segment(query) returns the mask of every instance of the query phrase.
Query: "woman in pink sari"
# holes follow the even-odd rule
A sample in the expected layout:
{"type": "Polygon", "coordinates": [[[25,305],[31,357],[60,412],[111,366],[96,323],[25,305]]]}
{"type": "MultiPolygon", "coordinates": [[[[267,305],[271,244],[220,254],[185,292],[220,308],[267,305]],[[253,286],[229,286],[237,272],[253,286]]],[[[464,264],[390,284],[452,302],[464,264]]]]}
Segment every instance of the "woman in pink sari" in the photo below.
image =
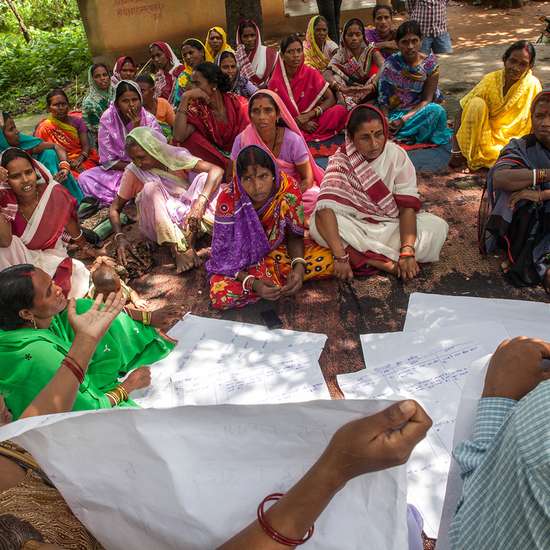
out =
{"type": "Polygon", "coordinates": [[[130,131],[125,145],[132,162],[125,170],[118,194],[110,208],[110,218],[114,229],[119,261],[125,266],[129,243],[121,230],[120,213],[129,200],[135,199],[138,209],[140,232],[159,245],[168,246],[174,258],[178,274],[201,264],[195,249],[196,237],[212,231],[219,186],[224,173],[222,169],[191,155],[186,149],[168,145],[164,135],[144,126],[130,131]]]}
{"type": "Polygon", "coordinates": [[[9,148],[0,155],[0,271],[13,265],[30,264],[40,268],[53,278],[56,284],[61,287],[65,296],[81,298],[87,293],[89,285],[89,273],[82,262],[67,256],[67,245],[70,241],[76,244],[92,258],[96,255],[86,242],[79,226],[76,211],[76,201],[63,186],[56,182],[49,171],[39,162],[33,159],[23,150],[16,148],[9,148]]]}
{"type": "Polygon", "coordinates": [[[313,210],[324,172],[316,163],[294,119],[279,96],[271,90],[260,90],[249,99],[249,116],[251,123],[235,138],[231,157],[235,161],[240,151],[245,147],[252,145],[256,145],[262,148],[268,148],[280,169],[299,183],[305,212],[308,217],[313,210]]]}
{"type": "Polygon", "coordinates": [[[345,125],[347,117],[347,111],[345,107],[336,104],[336,99],[328,84],[320,72],[304,63],[304,54],[301,39],[296,35],[291,35],[281,41],[279,61],[269,82],[268,88],[277,93],[294,118],[306,141],[323,141],[331,138],[342,131],[345,125]]]}
{"type": "Polygon", "coordinates": [[[262,40],[259,28],[253,20],[248,19],[240,22],[237,31],[236,39],[237,47],[235,52],[237,61],[241,74],[253,83],[257,87],[262,88],[266,86],[272,74],[276,64],[278,56],[277,52],[273,49],[262,44],[262,40]]]}
{"type": "Polygon", "coordinates": [[[115,92],[115,99],[103,114],[100,120],[98,141],[101,166],[82,172],[79,177],[79,184],[85,196],[90,196],[98,198],[102,204],[110,204],[116,196],[124,170],[131,160],[128,156],[125,147],[125,140],[128,133],[136,127],[147,126],[158,131],[162,131],[155,117],[143,108],[143,101],[139,85],[134,82],[122,80],[117,84],[115,92]]]}

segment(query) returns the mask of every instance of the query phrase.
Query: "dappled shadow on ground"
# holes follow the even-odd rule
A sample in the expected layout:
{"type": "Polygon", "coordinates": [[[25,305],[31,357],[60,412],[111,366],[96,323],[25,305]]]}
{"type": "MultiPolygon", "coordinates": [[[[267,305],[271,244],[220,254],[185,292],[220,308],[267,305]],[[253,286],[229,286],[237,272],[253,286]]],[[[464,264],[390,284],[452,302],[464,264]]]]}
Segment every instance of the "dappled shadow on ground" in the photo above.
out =
{"type": "MultiPolygon", "coordinates": [[[[407,308],[409,295],[413,292],[424,292],[468,296],[549,301],[542,288],[516,289],[505,282],[500,273],[500,260],[496,257],[482,257],[478,254],[476,220],[481,191],[479,187],[459,189],[453,181],[459,174],[442,175],[419,175],[419,185],[425,209],[444,218],[450,225],[449,235],[438,264],[423,266],[422,273],[415,281],[404,284],[394,278],[383,275],[357,279],[350,285],[344,285],[335,280],[312,282],[305,285],[297,297],[284,299],[277,303],[262,302],[241,310],[220,313],[211,309],[209,303],[205,267],[183,275],[176,275],[168,254],[163,250],[155,255],[159,265],[150,273],[132,282],[132,286],[141,293],[156,307],[171,303],[184,306],[185,310],[203,316],[262,324],[261,311],[274,308],[287,329],[325,333],[329,337],[321,359],[322,369],[333,397],[341,397],[335,379],[336,374],[359,370],[364,366],[359,337],[361,333],[397,331],[402,330],[407,308]]],[[[139,238],[138,228],[135,224],[131,229],[131,235],[139,238]]]]}

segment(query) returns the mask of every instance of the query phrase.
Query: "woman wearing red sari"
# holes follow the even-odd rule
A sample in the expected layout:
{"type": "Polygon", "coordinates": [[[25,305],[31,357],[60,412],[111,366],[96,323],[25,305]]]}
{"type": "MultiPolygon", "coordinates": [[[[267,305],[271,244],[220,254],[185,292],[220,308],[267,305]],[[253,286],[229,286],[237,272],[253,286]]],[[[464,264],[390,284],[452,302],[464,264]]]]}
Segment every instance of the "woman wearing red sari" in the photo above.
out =
{"type": "Polygon", "coordinates": [[[158,41],[150,44],[149,49],[153,65],[155,69],[155,96],[170,100],[178,77],[184,71],[185,67],[179,60],[170,46],[165,42],[158,41]]]}
{"type": "Polygon", "coordinates": [[[71,168],[71,172],[76,179],[82,171],[99,166],[99,157],[97,151],[91,148],[88,138],[88,129],[82,118],[70,115],[68,97],[62,89],[54,89],[46,95],[46,102],[50,115],[38,124],[34,135],[49,143],[53,143],[63,147],[67,154],[67,158],[71,168]]]}
{"type": "Polygon", "coordinates": [[[262,88],[266,86],[272,74],[276,64],[278,56],[277,52],[273,49],[262,44],[262,40],[259,28],[253,20],[248,19],[240,22],[237,31],[236,41],[237,45],[235,54],[240,69],[241,75],[247,78],[257,87],[262,88]]]}
{"type": "Polygon", "coordinates": [[[191,78],[191,88],[182,95],[175,121],[173,137],[174,144],[184,147],[194,156],[221,167],[229,174],[232,166],[230,156],[234,140],[238,134],[244,130],[248,124],[249,120],[246,101],[236,95],[228,92],[231,86],[229,79],[215,63],[205,62],[196,67],[191,78]]]}
{"type": "Polygon", "coordinates": [[[57,183],[47,169],[23,150],[16,148],[9,148],[0,155],[0,270],[19,264],[31,264],[45,271],[63,291],[64,296],[82,298],[89,289],[89,273],[83,263],[67,256],[67,242],[76,244],[91,257],[95,257],[96,253],[85,241],[76,216],[76,201],[63,186],[57,183]]]}
{"type": "Polygon", "coordinates": [[[304,54],[301,39],[296,35],[291,35],[281,41],[279,62],[267,87],[278,94],[296,121],[306,141],[323,141],[331,138],[343,130],[347,117],[347,111],[345,107],[336,104],[336,99],[328,84],[320,72],[304,63],[304,54]]]}

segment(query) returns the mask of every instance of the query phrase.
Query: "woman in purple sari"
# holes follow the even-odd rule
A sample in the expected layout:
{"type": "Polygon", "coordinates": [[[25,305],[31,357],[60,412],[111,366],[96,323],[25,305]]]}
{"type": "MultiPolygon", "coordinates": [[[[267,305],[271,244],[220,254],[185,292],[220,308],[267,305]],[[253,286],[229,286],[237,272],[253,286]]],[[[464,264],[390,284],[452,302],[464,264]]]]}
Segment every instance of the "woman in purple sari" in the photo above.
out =
{"type": "Polygon", "coordinates": [[[161,129],[155,117],[143,108],[141,92],[138,85],[133,82],[122,80],[117,85],[115,91],[115,99],[101,117],[99,127],[98,146],[101,166],[82,172],[79,177],[79,184],[85,196],[96,197],[103,204],[110,204],[116,196],[118,191],[124,170],[131,161],[126,151],[125,142],[127,134],[134,128],[145,126],[161,132],[161,129]]]}

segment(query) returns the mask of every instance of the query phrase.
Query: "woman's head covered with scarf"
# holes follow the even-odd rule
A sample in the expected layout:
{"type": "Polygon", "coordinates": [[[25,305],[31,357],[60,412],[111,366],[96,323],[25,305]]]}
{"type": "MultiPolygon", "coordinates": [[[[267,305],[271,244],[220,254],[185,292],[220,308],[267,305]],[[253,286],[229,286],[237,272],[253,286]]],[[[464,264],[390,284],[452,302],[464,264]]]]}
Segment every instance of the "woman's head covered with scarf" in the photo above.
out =
{"type": "Polygon", "coordinates": [[[259,217],[268,207],[278,191],[281,181],[275,160],[267,150],[255,145],[242,148],[235,162],[235,175],[228,193],[220,197],[216,213],[211,258],[207,265],[208,273],[232,276],[238,271],[259,262],[270,252],[271,248],[259,217]],[[226,246],[229,241],[232,246],[226,246]]]}
{"type": "Polygon", "coordinates": [[[531,108],[532,126],[532,130],[538,141],[542,143],[546,149],[550,149],[550,89],[545,89],[534,98],[531,108]]]}

